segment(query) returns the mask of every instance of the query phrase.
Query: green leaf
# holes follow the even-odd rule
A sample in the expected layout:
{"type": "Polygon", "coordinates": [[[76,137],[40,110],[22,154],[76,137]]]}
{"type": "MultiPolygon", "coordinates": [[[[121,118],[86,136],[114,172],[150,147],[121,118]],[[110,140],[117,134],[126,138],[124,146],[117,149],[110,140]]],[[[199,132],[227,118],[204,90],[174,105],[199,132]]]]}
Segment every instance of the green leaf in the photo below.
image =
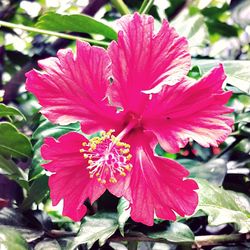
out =
{"type": "Polygon", "coordinates": [[[17,109],[13,107],[7,106],[6,105],[1,103],[0,106],[0,117],[16,116],[20,117],[22,119],[26,120],[25,116],[17,109]]]}
{"type": "Polygon", "coordinates": [[[200,178],[205,179],[211,183],[219,185],[222,185],[225,176],[227,172],[227,168],[226,163],[224,159],[212,159],[209,161],[205,163],[202,162],[189,159],[179,159],[178,162],[185,166],[189,171],[190,173],[190,177],[193,178],[200,178]]]}
{"type": "Polygon", "coordinates": [[[204,16],[206,16],[210,18],[217,19],[224,13],[225,13],[229,8],[228,4],[225,4],[220,8],[216,6],[213,6],[202,9],[201,12],[204,16]]]}
{"type": "Polygon", "coordinates": [[[41,166],[43,160],[41,157],[40,152],[40,148],[43,143],[44,139],[45,138],[50,136],[56,138],[60,137],[60,136],[69,132],[80,132],[80,127],[79,123],[75,123],[63,126],[56,125],[51,123],[47,120],[43,120],[36,130],[34,132],[32,136],[32,139],[37,141],[34,146],[34,156],[32,160],[32,166],[29,173],[29,179],[32,180],[40,176],[40,175],[43,170],[41,166]]]}
{"type": "Polygon", "coordinates": [[[32,136],[32,139],[37,140],[51,136],[57,138],[62,135],[69,132],[76,132],[80,131],[80,127],[79,123],[74,123],[67,125],[61,126],[50,123],[48,120],[45,120],[41,122],[41,123],[38,127],[34,132],[32,136]]]}
{"type": "Polygon", "coordinates": [[[212,34],[219,34],[225,37],[237,37],[238,35],[238,30],[235,26],[227,24],[228,23],[222,22],[221,21],[214,19],[209,19],[211,18],[207,19],[205,21],[208,28],[209,33],[212,34]]]}
{"type": "Polygon", "coordinates": [[[5,159],[4,157],[0,155],[0,174],[4,175],[11,180],[13,180],[17,182],[20,186],[26,189],[28,189],[28,183],[27,178],[25,174],[22,170],[22,169],[17,166],[13,161],[5,159]]]}
{"type": "Polygon", "coordinates": [[[129,219],[130,215],[129,203],[125,198],[121,198],[119,201],[117,208],[118,215],[118,219],[119,229],[122,236],[124,236],[124,227],[127,220],[129,219]]]}
{"type": "Polygon", "coordinates": [[[246,209],[245,203],[243,204],[242,200],[238,198],[238,194],[234,192],[225,190],[216,186],[211,184],[205,180],[197,179],[196,181],[198,182],[199,188],[198,192],[199,196],[199,201],[198,210],[202,210],[204,212],[208,215],[208,221],[209,225],[214,226],[229,223],[234,223],[239,231],[240,233],[245,233],[250,231],[250,211],[246,209]]]}
{"type": "Polygon", "coordinates": [[[197,80],[200,78],[201,78],[202,75],[198,66],[193,66],[192,68],[188,73],[188,77],[190,77],[197,80]]]}
{"type": "Polygon", "coordinates": [[[163,231],[146,234],[150,237],[154,239],[158,239],[161,238],[171,242],[179,243],[180,242],[190,243],[194,242],[194,235],[191,229],[185,224],[179,222],[175,222],[171,224],[170,225],[165,231],[163,231]]]}
{"type": "Polygon", "coordinates": [[[81,224],[81,228],[78,234],[74,239],[68,246],[67,249],[71,250],[75,249],[78,245],[83,244],[87,244],[88,248],[91,248],[94,243],[98,240],[100,246],[104,245],[107,239],[114,234],[118,227],[117,215],[113,213],[99,213],[92,216],[86,216],[84,219],[83,223],[81,224]]]}
{"type": "MultiPolygon", "coordinates": [[[[235,87],[250,95],[250,70],[249,72],[250,65],[250,61],[234,61],[228,60],[230,61],[223,61],[223,65],[227,76],[226,82],[235,87]]],[[[221,62],[217,60],[193,60],[193,65],[198,65],[201,70],[203,74],[209,72],[213,67],[217,66],[221,62]]]]}
{"type": "Polygon", "coordinates": [[[32,156],[32,148],[31,144],[29,140],[25,135],[21,133],[10,123],[6,122],[2,122],[1,124],[0,122],[0,154],[4,156],[5,157],[12,157],[10,156],[17,158],[27,158],[32,156]]]}
{"type": "Polygon", "coordinates": [[[115,40],[117,39],[117,34],[115,30],[109,26],[89,16],[81,14],[78,14],[64,15],[52,12],[49,12],[40,17],[38,22],[36,25],[37,28],[46,29],[51,31],[64,32],[75,32],[93,34],[98,34],[110,39],[115,40]]]}
{"type": "Polygon", "coordinates": [[[46,196],[49,192],[48,183],[48,176],[44,175],[42,175],[35,179],[32,184],[28,193],[27,198],[25,198],[21,206],[22,209],[26,209],[30,208],[34,201],[36,204],[39,204],[46,196]]]}
{"type": "Polygon", "coordinates": [[[3,249],[1,248],[8,250],[14,249],[23,250],[28,250],[29,248],[28,244],[27,243],[18,231],[15,230],[6,226],[0,225],[0,249],[3,249]]]}

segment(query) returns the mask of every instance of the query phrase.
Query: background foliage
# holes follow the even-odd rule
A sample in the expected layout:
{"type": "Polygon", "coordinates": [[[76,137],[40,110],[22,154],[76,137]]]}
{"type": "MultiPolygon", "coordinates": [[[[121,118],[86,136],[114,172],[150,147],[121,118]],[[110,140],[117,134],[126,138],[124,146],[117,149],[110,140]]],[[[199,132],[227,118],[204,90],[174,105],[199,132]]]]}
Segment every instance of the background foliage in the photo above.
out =
{"type": "Polygon", "coordinates": [[[92,0],[88,1],[74,0],[51,1],[45,0],[32,1],[6,0],[0,2],[0,159],[0,249],[41,249],[129,249],[214,249],[249,249],[250,227],[250,181],[249,177],[250,167],[250,70],[250,1],[216,0],[162,0],[148,1],[92,0]],[[156,18],[156,24],[160,25],[161,19],[167,18],[180,34],[187,37],[193,59],[193,69],[188,73],[190,77],[198,79],[220,61],[223,61],[227,76],[225,88],[234,92],[228,105],[233,106],[235,122],[233,134],[218,148],[203,148],[195,143],[190,143],[178,154],[170,154],[157,147],[156,151],[159,155],[175,159],[189,169],[192,178],[196,179],[200,186],[199,195],[200,202],[196,213],[190,218],[178,218],[177,222],[172,223],[155,219],[155,226],[149,228],[130,219],[126,199],[119,200],[107,193],[97,202],[92,205],[88,204],[88,214],[81,223],[74,223],[69,219],[60,215],[61,205],[53,208],[49,197],[48,178],[41,166],[40,147],[45,137],[50,136],[58,137],[66,132],[79,130],[79,124],[64,126],[53,125],[38,113],[40,107],[35,98],[24,90],[25,72],[37,66],[37,60],[55,55],[58,49],[68,47],[75,48],[75,39],[83,39],[93,44],[106,47],[111,40],[116,39],[117,35],[112,26],[112,22],[123,14],[140,10],[142,14],[148,12],[156,18]]]}

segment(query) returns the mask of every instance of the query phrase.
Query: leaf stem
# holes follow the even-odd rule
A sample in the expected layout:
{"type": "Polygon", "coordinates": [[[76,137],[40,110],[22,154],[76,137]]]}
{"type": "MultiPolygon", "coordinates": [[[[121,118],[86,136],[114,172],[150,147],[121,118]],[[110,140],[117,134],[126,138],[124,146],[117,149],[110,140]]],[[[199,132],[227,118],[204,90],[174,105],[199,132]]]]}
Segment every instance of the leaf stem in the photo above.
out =
{"type": "Polygon", "coordinates": [[[154,0],[144,0],[138,12],[141,14],[147,14],[153,5],[154,4],[154,0]]]}
{"type": "Polygon", "coordinates": [[[130,12],[127,6],[123,1],[124,0],[111,0],[111,2],[121,15],[131,14],[130,13],[130,12]]]}
{"type": "Polygon", "coordinates": [[[250,241],[250,233],[246,233],[242,234],[232,234],[216,235],[212,235],[196,236],[194,241],[193,244],[190,242],[176,242],[176,243],[168,241],[168,240],[160,238],[156,239],[151,238],[145,235],[135,236],[130,235],[128,236],[123,237],[115,236],[112,237],[107,241],[112,242],[122,242],[120,241],[137,242],[135,243],[142,241],[151,242],[170,243],[180,245],[191,245],[190,248],[195,249],[199,248],[203,246],[213,246],[230,243],[243,242],[250,241]]]}
{"type": "Polygon", "coordinates": [[[89,43],[106,47],[110,44],[109,43],[102,41],[95,40],[72,35],[66,34],[64,33],[51,31],[37,28],[26,26],[21,24],[17,24],[3,21],[0,20],[0,27],[2,26],[7,27],[13,29],[17,28],[18,29],[24,30],[30,32],[31,32],[48,35],[66,39],[75,40],[79,40],[84,41],[89,43]]]}
{"type": "Polygon", "coordinates": [[[244,139],[244,137],[240,135],[236,136],[238,137],[234,136],[236,137],[235,141],[223,150],[217,155],[216,154],[215,158],[219,158],[233,148],[244,139]]]}

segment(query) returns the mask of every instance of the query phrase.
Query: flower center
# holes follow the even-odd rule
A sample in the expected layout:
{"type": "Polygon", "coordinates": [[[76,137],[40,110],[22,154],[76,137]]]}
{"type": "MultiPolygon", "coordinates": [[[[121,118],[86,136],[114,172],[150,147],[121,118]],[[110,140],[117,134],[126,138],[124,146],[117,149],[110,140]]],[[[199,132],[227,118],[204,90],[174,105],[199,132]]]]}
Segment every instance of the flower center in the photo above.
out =
{"type": "Polygon", "coordinates": [[[88,143],[84,142],[83,147],[80,151],[83,155],[85,159],[88,159],[88,165],[87,169],[89,170],[90,178],[97,177],[97,181],[105,185],[108,181],[112,183],[116,183],[121,176],[126,176],[126,170],[129,171],[132,169],[132,164],[129,162],[132,156],[129,152],[130,150],[130,145],[126,143],[120,141],[118,137],[111,134],[115,131],[110,129],[110,131],[101,133],[101,137],[94,137],[90,139],[88,143]]]}

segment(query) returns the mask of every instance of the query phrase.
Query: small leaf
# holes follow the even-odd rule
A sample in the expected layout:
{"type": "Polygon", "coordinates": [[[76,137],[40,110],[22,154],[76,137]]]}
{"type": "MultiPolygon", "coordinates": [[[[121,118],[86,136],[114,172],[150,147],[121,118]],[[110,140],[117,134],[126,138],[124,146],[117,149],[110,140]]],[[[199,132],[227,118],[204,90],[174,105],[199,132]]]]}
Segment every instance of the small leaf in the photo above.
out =
{"type": "Polygon", "coordinates": [[[39,204],[45,197],[49,192],[48,183],[48,176],[44,175],[42,175],[34,180],[31,186],[27,196],[23,202],[21,206],[22,209],[28,209],[34,203],[32,202],[36,202],[36,204],[39,204]]]}
{"type": "Polygon", "coordinates": [[[7,249],[5,250],[12,249],[25,250],[29,249],[29,247],[27,243],[18,231],[15,230],[6,226],[0,225],[0,249],[7,249]]]}
{"type": "Polygon", "coordinates": [[[93,34],[97,34],[102,35],[107,38],[114,40],[117,39],[117,34],[115,30],[109,26],[89,16],[81,14],[78,14],[64,15],[52,12],[48,12],[39,18],[39,22],[35,26],[42,29],[46,29],[51,31],[66,32],[75,32],[93,34]]]}
{"type": "Polygon", "coordinates": [[[4,156],[5,157],[12,157],[10,156],[17,158],[27,158],[32,156],[32,148],[31,144],[29,140],[25,135],[21,133],[10,123],[6,122],[2,122],[1,124],[0,122],[0,154],[4,156]]]}
{"type": "Polygon", "coordinates": [[[208,219],[209,225],[213,226],[217,226],[223,224],[230,223],[234,223],[237,227],[240,233],[245,233],[250,231],[250,211],[247,210],[246,206],[242,203],[240,199],[236,198],[238,196],[237,193],[231,191],[227,191],[222,188],[215,186],[204,180],[198,179],[197,180],[199,187],[198,194],[199,192],[199,203],[198,210],[200,209],[208,215],[208,219]]]}
{"type": "Polygon", "coordinates": [[[158,239],[160,238],[165,239],[168,241],[177,243],[182,242],[190,243],[194,242],[194,235],[191,229],[185,224],[178,222],[173,222],[165,231],[157,232],[156,232],[148,234],[148,236],[154,239],[158,239]]]}
{"type": "Polygon", "coordinates": [[[117,207],[118,216],[118,220],[119,228],[121,235],[124,236],[124,227],[126,222],[129,218],[130,216],[130,212],[129,203],[125,198],[121,198],[117,207]]]}
{"type": "Polygon", "coordinates": [[[18,116],[19,117],[22,119],[26,120],[25,116],[17,109],[13,107],[7,106],[6,105],[1,103],[0,106],[0,117],[18,116]]]}
{"type": "MultiPolygon", "coordinates": [[[[227,61],[223,62],[223,66],[224,66],[227,77],[226,82],[235,87],[236,87],[244,92],[248,94],[250,94],[250,70],[249,72],[250,65],[250,61],[245,60],[247,61],[227,61]]],[[[210,71],[213,67],[217,66],[221,62],[217,60],[195,60],[197,59],[193,60],[193,65],[197,65],[201,69],[202,73],[206,73],[210,71]]]]}
{"type": "Polygon", "coordinates": [[[81,224],[81,228],[78,234],[70,244],[68,244],[68,248],[67,249],[71,250],[75,249],[78,245],[83,244],[87,244],[88,248],[91,248],[94,243],[98,240],[100,246],[104,245],[107,239],[114,234],[118,227],[117,215],[113,213],[99,213],[92,216],[86,216],[84,219],[83,223],[81,224]]]}

